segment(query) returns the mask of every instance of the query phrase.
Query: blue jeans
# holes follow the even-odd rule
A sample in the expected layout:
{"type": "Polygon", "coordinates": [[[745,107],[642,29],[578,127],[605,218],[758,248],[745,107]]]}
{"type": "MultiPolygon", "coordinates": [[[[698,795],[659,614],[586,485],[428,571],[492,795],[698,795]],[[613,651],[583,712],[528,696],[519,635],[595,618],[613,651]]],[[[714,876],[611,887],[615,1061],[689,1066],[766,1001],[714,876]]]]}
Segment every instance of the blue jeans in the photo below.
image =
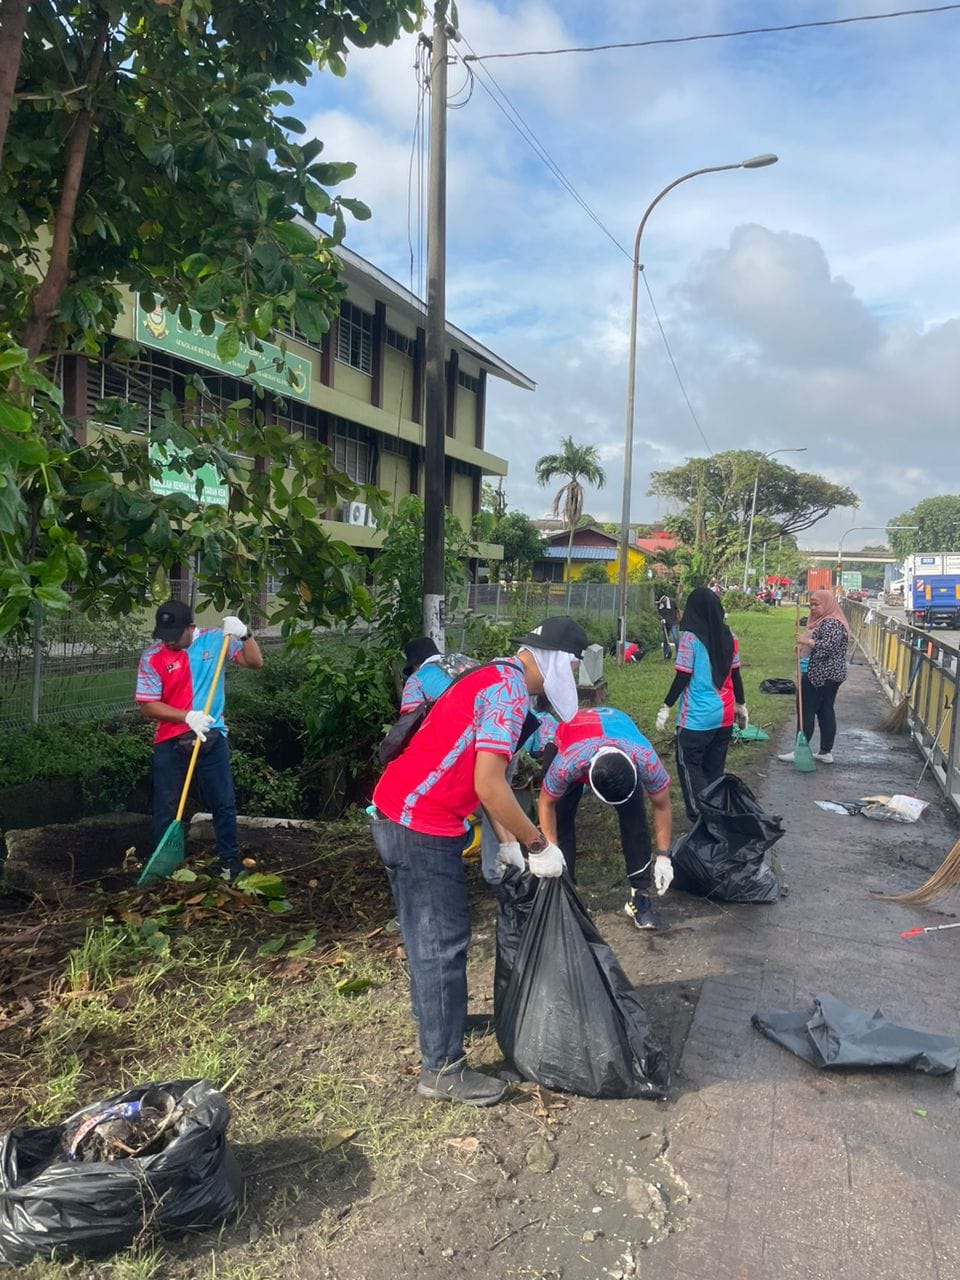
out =
{"type": "Polygon", "coordinates": [[[471,931],[462,854],[467,836],[441,837],[422,834],[385,818],[375,818],[371,824],[373,840],[385,866],[396,908],[409,967],[412,1008],[418,1022],[422,1067],[435,1072],[462,1057],[467,1003],[466,960],[471,931]]]}
{"type": "MultiPolygon", "coordinates": [[[[202,800],[212,814],[217,854],[224,866],[239,862],[234,785],[230,765],[230,752],[226,736],[214,731],[200,748],[194,775],[199,785],[202,800]]],[[[175,818],[190,759],[190,750],[180,743],[180,737],[155,744],[153,759],[153,833],[155,846],[159,844],[167,828],[175,818]]]]}

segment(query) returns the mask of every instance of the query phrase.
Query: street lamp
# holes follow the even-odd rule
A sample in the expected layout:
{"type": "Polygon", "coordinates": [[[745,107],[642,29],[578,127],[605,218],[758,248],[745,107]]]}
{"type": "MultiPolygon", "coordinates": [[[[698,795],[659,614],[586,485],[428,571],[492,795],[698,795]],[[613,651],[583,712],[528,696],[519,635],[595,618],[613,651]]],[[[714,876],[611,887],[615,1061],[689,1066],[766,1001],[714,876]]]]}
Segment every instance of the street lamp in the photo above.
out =
{"type": "Polygon", "coordinates": [[[676,186],[695,177],[710,173],[739,169],[755,169],[775,164],[779,158],[772,154],[762,154],[738,163],[707,167],[684,174],[661,190],[644,212],[637,231],[632,262],[631,314],[626,413],[618,602],[618,660],[623,663],[626,640],[627,588],[628,553],[631,495],[636,363],[638,294],[639,274],[642,269],[639,258],[641,239],[648,217],[660,201],[676,186]]]}
{"type": "MultiPolygon", "coordinates": [[[[744,568],[742,589],[745,593],[748,589],[748,583],[755,515],[758,492],[758,487],[761,463],[758,462],[753,491],[751,513],[748,532],[748,538],[744,568]]],[[[763,454],[763,459],[768,459],[780,453],[787,452],[805,452],[807,447],[786,447],[763,454]]]]}

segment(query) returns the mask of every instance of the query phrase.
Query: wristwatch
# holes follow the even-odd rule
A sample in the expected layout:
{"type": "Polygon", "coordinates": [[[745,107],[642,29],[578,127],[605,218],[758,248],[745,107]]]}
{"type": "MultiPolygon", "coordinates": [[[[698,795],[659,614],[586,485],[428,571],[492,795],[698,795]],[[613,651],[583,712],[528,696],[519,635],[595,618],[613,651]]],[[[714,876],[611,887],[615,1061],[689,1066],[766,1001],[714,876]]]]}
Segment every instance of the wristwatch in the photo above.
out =
{"type": "Polygon", "coordinates": [[[549,842],[542,832],[538,832],[537,838],[531,843],[527,844],[527,848],[529,853],[537,854],[543,852],[546,848],[549,842]]]}

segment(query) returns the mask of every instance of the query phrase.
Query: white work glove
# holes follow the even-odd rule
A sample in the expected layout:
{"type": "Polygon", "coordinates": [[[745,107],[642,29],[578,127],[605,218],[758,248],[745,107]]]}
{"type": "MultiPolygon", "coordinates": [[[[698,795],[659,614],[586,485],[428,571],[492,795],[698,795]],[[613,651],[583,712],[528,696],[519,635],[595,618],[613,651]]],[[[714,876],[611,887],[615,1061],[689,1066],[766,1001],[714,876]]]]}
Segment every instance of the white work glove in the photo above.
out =
{"type": "Polygon", "coordinates": [[[222,629],[225,635],[241,639],[248,634],[248,626],[238,617],[230,615],[223,618],[222,623],[222,629]]]}
{"type": "Polygon", "coordinates": [[[500,843],[496,860],[497,867],[514,867],[522,871],[526,869],[519,841],[500,843]]]}
{"type": "Polygon", "coordinates": [[[663,896],[669,888],[674,877],[674,871],[671,856],[664,854],[657,854],[654,866],[654,885],[658,896],[663,896]]]}
{"type": "Polygon", "coordinates": [[[559,847],[548,842],[546,848],[538,853],[529,853],[528,857],[530,873],[540,878],[550,878],[562,876],[565,867],[565,862],[562,852],[559,847]]]}
{"type": "Polygon", "coordinates": [[[749,718],[748,709],[745,704],[735,704],[735,722],[741,731],[747,728],[749,724],[749,718]]]}
{"type": "Polygon", "coordinates": [[[185,722],[188,726],[197,736],[201,742],[206,742],[207,734],[214,724],[214,718],[200,710],[191,710],[186,714],[185,722]]]}
{"type": "Polygon", "coordinates": [[[670,708],[665,704],[663,704],[657,714],[655,724],[658,732],[663,732],[666,730],[668,721],[670,714],[670,708]]]}

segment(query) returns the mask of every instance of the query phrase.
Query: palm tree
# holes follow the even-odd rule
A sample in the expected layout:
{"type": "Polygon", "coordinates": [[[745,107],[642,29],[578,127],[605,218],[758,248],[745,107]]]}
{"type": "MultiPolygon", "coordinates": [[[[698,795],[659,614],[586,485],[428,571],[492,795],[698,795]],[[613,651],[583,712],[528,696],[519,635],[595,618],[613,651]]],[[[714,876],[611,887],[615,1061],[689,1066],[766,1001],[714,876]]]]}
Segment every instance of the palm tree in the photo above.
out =
{"type": "Polygon", "coordinates": [[[568,587],[568,603],[570,591],[573,537],[583,511],[584,499],[583,481],[599,489],[604,486],[606,478],[595,447],[591,445],[577,445],[569,435],[562,439],[560,452],[543,456],[537,461],[535,471],[538,484],[545,486],[558,476],[566,477],[566,482],[554,496],[552,507],[554,518],[562,517],[569,530],[566,575],[568,587]]]}

